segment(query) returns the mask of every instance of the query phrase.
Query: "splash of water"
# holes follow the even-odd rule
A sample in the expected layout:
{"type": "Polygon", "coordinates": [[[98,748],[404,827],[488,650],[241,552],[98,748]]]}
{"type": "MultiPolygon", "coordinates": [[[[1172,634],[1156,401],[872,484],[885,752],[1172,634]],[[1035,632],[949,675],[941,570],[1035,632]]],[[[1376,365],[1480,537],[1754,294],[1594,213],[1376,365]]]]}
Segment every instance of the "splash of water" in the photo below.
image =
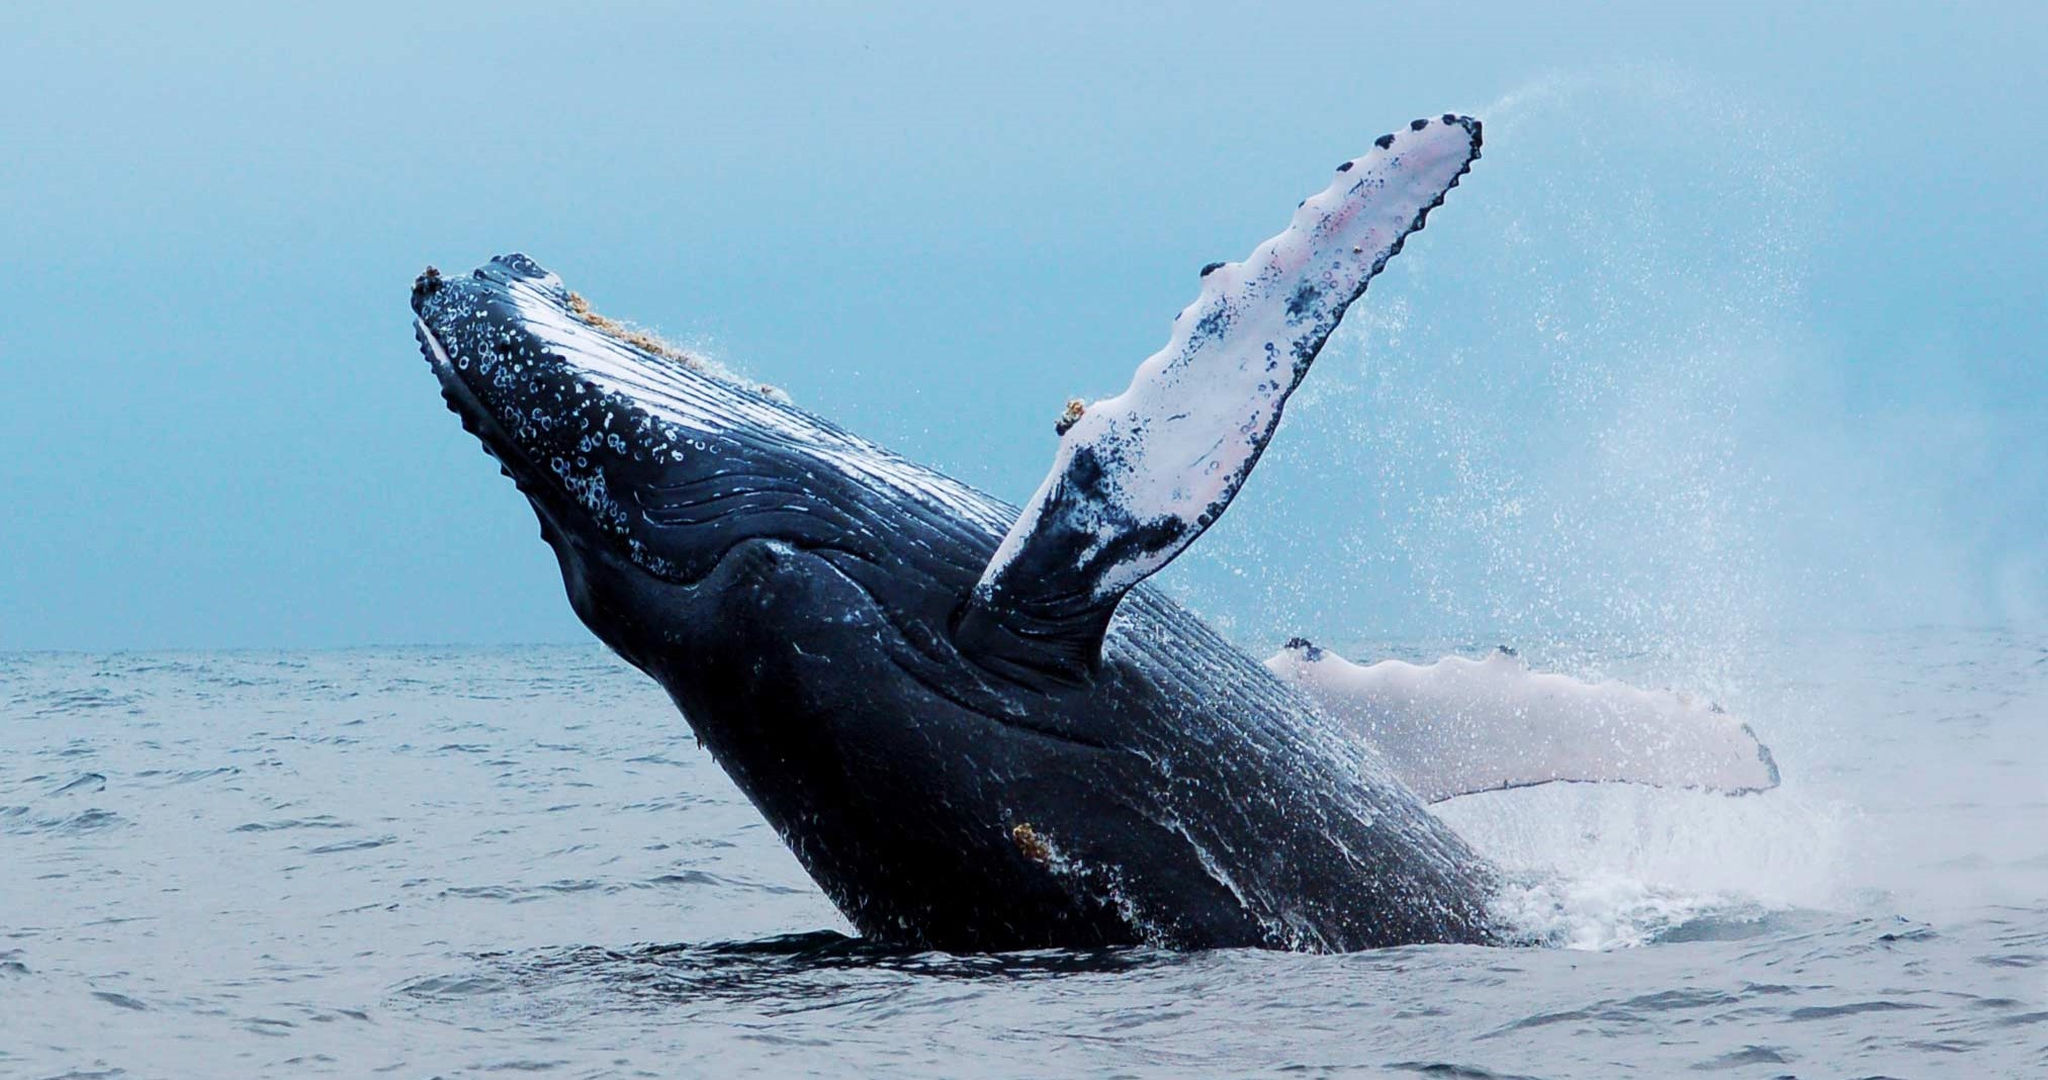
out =
{"type": "MultiPolygon", "coordinates": [[[[1822,201],[1809,143],[1731,94],[1667,73],[1638,68],[1546,77],[1475,111],[1488,125],[1484,165],[1346,322],[1297,400],[1265,470],[1172,584],[1253,648],[1303,633],[1361,659],[1387,654],[1372,638],[1464,648],[1512,643],[1537,667],[1706,693],[1755,723],[1767,742],[1822,746],[1830,709],[1772,680],[1785,629],[1809,621],[1817,599],[1850,587],[1844,564],[1788,557],[1814,546],[1787,543],[1788,522],[1811,502],[1810,477],[1784,467],[1784,436],[1818,359],[1803,337],[1803,276],[1822,201]]],[[[1734,800],[1677,792],[1568,786],[1460,800],[1440,808],[1477,845],[1528,882],[1506,897],[1509,917],[1541,940],[1596,948],[1636,943],[1706,917],[1840,902],[1846,803],[1801,785],[1802,754],[1783,755],[1789,784],[1764,799],[1734,800]]]]}
{"type": "Polygon", "coordinates": [[[1808,571],[1776,564],[1765,523],[1788,498],[1768,461],[1748,449],[1794,367],[1802,256],[1813,197],[1793,148],[1736,104],[1676,79],[1636,71],[1544,79],[1483,109],[1489,146],[1484,168],[1404,257],[1413,259],[1354,311],[1295,406],[1252,504],[1227,517],[1180,581],[1205,611],[1229,612],[1243,635],[1281,640],[1299,631],[1337,642],[1374,634],[1573,643],[1596,655],[1656,654],[1689,679],[1725,680],[1759,627],[1775,623],[1788,580],[1808,571]]]}

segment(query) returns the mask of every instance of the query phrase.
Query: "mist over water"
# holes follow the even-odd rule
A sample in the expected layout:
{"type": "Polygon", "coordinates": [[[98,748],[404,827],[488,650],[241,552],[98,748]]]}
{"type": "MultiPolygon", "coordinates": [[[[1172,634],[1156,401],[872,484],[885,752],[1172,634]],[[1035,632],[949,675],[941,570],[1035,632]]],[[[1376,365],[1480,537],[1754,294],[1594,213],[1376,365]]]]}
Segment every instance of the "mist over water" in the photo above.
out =
{"type": "MultiPolygon", "coordinates": [[[[1897,686],[1927,686],[1921,644],[1964,639],[1912,626],[1966,623],[2039,627],[2048,590],[2036,542],[2008,538],[1952,494],[1940,514],[1927,495],[1971,475],[2023,513],[2039,500],[2040,466],[1997,467],[2001,415],[1961,403],[1858,401],[1856,355],[1812,332],[1805,270],[1831,219],[1828,134],[1682,76],[1631,68],[1546,77],[1485,107],[1487,156],[1347,321],[1289,407],[1282,434],[1231,513],[1166,576],[1182,597],[1256,650],[1302,634],[1358,660],[1516,647],[1533,666],[1702,693],[1751,723],[1777,753],[1786,784],[1762,799],[1569,785],[1457,800],[1439,810],[1503,864],[1561,875],[1531,890],[1523,916],[1554,940],[1593,948],[1638,943],[1706,911],[1945,909],[1993,896],[2022,901],[2042,886],[2026,861],[2043,840],[2034,811],[2015,822],[2014,854],[1995,871],[1948,849],[1955,841],[1930,805],[1971,805],[1987,782],[2014,808],[2038,806],[2048,790],[2048,759],[2023,732],[2041,718],[2038,700],[2012,711],[1998,738],[2008,769],[1985,776],[1955,746],[1931,745],[1922,768],[1900,761],[1883,786],[1869,786],[1869,763],[1897,686]]],[[[2013,654],[1949,658],[1959,702],[2011,710],[2006,691],[1976,682],[1983,669],[2033,670],[2039,631],[2019,634],[2013,654]]]]}
{"type": "Polygon", "coordinates": [[[2040,466],[2000,468],[1992,446],[2025,425],[1968,401],[1946,401],[1931,423],[1921,392],[1873,399],[1858,355],[1844,342],[1817,338],[1806,277],[1816,246],[1829,244],[1835,188],[1824,164],[1838,148],[1828,127],[1746,101],[1735,91],[1648,68],[1548,77],[1472,110],[1486,120],[1486,156],[1348,318],[1289,407],[1281,434],[1234,509],[1171,573],[1182,594],[1253,643],[1304,634],[1330,643],[1389,632],[1651,654],[1703,689],[1738,679],[1756,650],[1781,629],[2040,622],[2048,592],[2037,545],[1999,536],[2001,513],[1949,494],[1947,507],[1929,504],[1928,492],[1974,476],[2018,519],[2042,502],[2040,466]]]}

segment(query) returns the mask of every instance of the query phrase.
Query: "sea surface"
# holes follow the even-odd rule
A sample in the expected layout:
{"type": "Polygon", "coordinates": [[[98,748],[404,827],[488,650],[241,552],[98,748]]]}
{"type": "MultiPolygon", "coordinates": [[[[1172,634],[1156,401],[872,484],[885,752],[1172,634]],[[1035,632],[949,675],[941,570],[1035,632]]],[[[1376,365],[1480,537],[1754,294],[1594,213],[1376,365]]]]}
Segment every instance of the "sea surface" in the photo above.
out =
{"type": "MultiPolygon", "coordinates": [[[[0,1077],[41,1077],[1369,1075],[1405,1076],[2048,1077],[2048,635],[1945,629],[1787,640],[1720,697],[1774,747],[1785,786],[1755,797],[1566,784],[1452,800],[1439,811],[1523,881],[1502,903],[1550,948],[1411,947],[1342,956],[1135,950],[968,955],[898,953],[861,943],[702,749],[658,688],[597,647],[0,656],[0,1077]]],[[[1430,656],[1424,644],[1379,643],[1353,654],[1430,656]]],[[[1599,670],[1627,675],[1640,660],[1595,657],[1599,670]]]]}

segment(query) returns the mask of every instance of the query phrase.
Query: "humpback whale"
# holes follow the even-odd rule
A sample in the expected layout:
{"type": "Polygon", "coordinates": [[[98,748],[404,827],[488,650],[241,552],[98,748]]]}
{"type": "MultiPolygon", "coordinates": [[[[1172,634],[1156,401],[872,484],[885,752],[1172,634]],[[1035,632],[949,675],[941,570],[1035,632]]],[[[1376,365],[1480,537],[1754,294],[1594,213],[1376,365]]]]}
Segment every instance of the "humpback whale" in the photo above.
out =
{"type": "Polygon", "coordinates": [[[1501,667],[1483,687],[1442,664],[1389,680],[1300,644],[1262,665],[1146,582],[1223,513],[1275,432],[1284,404],[1349,306],[1480,156],[1481,124],[1447,113],[1381,137],[1245,261],[1205,267],[1199,296],[1120,396],[1067,408],[1051,473],[1021,510],[892,453],[715,366],[602,316],[526,255],[499,256],[465,277],[423,273],[412,289],[415,334],[449,406],[531,503],[576,613],[594,635],[665,688],[699,739],[857,930],[874,939],[958,951],[1123,945],[1345,950],[1419,942],[1497,943],[1512,936],[1488,908],[1502,875],[1425,805],[1461,791],[1565,779],[1644,779],[1734,790],[1769,786],[1768,756],[1732,718],[1501,667]],[[1584,761],[1589,741],[1670,731],[1699,754],[1687,772],[1637,776],[1626,752],[1584,761]],[[1528,732],[1516,707],[1537,677],[1545,715],[1564,736],[1528,732]]]}

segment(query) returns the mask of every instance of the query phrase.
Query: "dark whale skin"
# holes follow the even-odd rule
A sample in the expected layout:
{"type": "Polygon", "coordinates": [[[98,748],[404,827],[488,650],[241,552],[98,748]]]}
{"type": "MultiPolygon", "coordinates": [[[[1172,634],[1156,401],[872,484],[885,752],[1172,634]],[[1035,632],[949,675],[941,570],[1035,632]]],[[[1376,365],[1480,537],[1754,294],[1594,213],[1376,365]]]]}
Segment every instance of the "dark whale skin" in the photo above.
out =
{"type": "Polygon", "coordinates": [[[1016,509],[856,438],[824,420],[587,324],[554,277],[523,256],[503,256],[464,278],[423,275],[412,295],[418,335],[451,407],[527,495],[558,558],[573,608],[591,632],[666,688],[698,737],[862,935],[906,946],[968,951],[1148,944],[1172,948],[1257,947],[1336,951],[1424,942],[1495,943],[1501,936],[1486,907],[1499,875],[1361,745],[1337,732],[1306,699],[1160,592],[1141,584],[1118,608],[1093,674],[1077,680],[1021,679],[980,667],[953,647],[952,626],[1016,509]],[[600,353],[654,390],[627,394],[587,360],[600,353]]]}

